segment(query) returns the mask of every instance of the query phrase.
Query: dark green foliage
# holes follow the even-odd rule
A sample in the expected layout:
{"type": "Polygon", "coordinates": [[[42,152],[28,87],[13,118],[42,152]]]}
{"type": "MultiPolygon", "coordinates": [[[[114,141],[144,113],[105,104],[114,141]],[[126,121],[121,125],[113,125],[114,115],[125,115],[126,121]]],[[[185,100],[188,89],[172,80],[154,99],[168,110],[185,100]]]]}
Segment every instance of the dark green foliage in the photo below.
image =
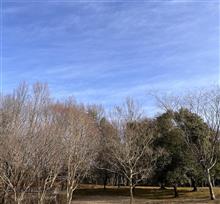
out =
{"type": "Polygon", "coordinates": [[[184,178],[185,168],[187,161],[186,162],[187,152],[184,151],[184,145],[185,145],[182,137],[181,132],[175,125],[173,118],[173,114],[171,111],[167,111],[167,112],[158,117],[157,116],[156,125],[157,128],[156,135],[157,138],[154,145],[162,148],[165,150],[165,154],[164,154],[158,159],[156,172],[155,173],[159,183],[164,184],[168,184],[170,185],[174,183],[181,183],[181,182],[184,178]]]}
{"type": "MultiPolygon", "coordinates": [[[[154,179],[163,187],[163,185],[177,185],[191,183],[196,191],[196,185],[202,172],[200,166],[196,165],[195,160],[191,153],[188,149],[187,145],[185,141],[184,134],[182,130],[178,125],[176,121],[178,116],[180,119],[183,109],[179,113],[175,113],[170,110],[156,118],[156,125],[157,129],[155,135],[156,139],[154,143],[155,147],[160,147],[164,149],[165,153],[158,159],[157,163],[157,167],[155,171],[155,175],[154,179]]],[[[197,131],[206,131],[202,129],[196,130],[196,124],[194,124],[193,120],[189,118],[185,118],[189,127],[193,129],[192,138],[196,141],[197,131]]],[[[201,122],[201,120],[198,121],[201,122]]]]}

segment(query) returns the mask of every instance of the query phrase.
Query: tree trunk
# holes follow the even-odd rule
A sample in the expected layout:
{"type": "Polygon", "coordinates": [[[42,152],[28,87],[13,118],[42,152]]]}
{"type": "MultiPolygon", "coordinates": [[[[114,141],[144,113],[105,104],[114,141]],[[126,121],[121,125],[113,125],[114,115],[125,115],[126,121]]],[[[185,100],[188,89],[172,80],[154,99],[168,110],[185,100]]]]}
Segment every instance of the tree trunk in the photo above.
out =
{"type": "Polygon", "coordinates": [[[195,192],[197,192],[197,188],[196,181],[194,178],[191,178],[191,181],[193,189],[192,191],[195,192]]]}
{"type": "Polygon", "coordinates": [[[68,194],[67,199],[67,203],[70,204],[71,204],[72,200],[73,191],[71,190],[68,194]]]}
{"type": "Polygon", "coordinates": [[[133,187],[131,183],[130,185],[130,204],[134,203],[133,202],[133,187]]]}
{"type": "Polygon", "coordinates": [[[165,190],[166,188],[164,184],[162,182],[160,185],[160,190],[165,190]]]}
{"type": "Polygon", "coordinates": [[[71,190],[69,186],[67,186],[67,192],[66,196],[67,202],[69,204],[71,201],[72,200],[71,195],[71,190]]]}
{"type": "MultiPolygon", "coordinates": [[[[72,201],[72,195],[73,195],[73,192],[72,189],[69,190],[69,191],[67,192],[67,202],[68,204],[71,204],[72,201]]],[[[71,188],[71,187],[70,187],[71,188]]]]}
{"type": "Polygon", "coordinates": [[[114,186],[117,186],[117,174],[115,172],[114,177],[114,186]]]}
{"type": "Polygon", "coordinates": [[[17,198],[17,204],[21,204],[23,199],[19,198],[18,200],[17,198]]]}
{"type": "Polygon", "coordinates": [[[173,186],[174,192],[174,196],[175,198],[179,196],[178,193],[177,189],[177,185],[175,183],[173,186]]]}
{"type": "Polygon", "coordinates": [[[104,190],[106,190],[106,187],[108,178],[106,174],[107,173],[105,173],[103,181],[104,186],[104,190]]]}
{"type": "Polygon", "coordinates": [[[21,204],[24,196],[22,195],[19,196],[19,198],[16,192],[14,200],[16,204],[21,204]]]}
{"type": "Polygon", "coordinates": [[[122,176],[118,175],[118,185],[117,183],[118,187],[119,189],[120,187],[121,181],[121,177],[122,176]]]}
{"type": "Polygon", "coordinates": [[[215,186],[215,178],[213,176],[212,182],[214,188],[215,186]]]}
{"type": "MultiPolygon", "coordinates": [[[[3,193],[2,193],[2,197],[1,197],[0,203],[5,204],[7,203],[7,195],[8,193],[7,193],[7,189],[6,189],[6,192],[3,191],[3,193]]],[[[6,187],[7,188],[7,187],[6,187]]]]}
{"type": "Polygon", "coordinates": [[[210,174],[210,170],[208,168],[207,171],[207,177],[209,189],[210,194],[210,198],[211,200],[215,200],[215,195],[213,189],[211,178],[210,174]]]}
{"type": "Polygon", "coordinates": [[[133,180],[132,171],[131,169],[129,182],[130,192],[130,204],[134,203],[133,202],[133,180]]]}
{"type": "Polygon", "coordinates": [[[0,203],[4,204],[5,202],[5,195],[3,195],[1,199],[1,202],[0,203]]]}
{"type": "Polygon", "coordinates": [[[54,197],[55,203],[55,204],[59,204],[59,201],[57,193],[54,197]]]}

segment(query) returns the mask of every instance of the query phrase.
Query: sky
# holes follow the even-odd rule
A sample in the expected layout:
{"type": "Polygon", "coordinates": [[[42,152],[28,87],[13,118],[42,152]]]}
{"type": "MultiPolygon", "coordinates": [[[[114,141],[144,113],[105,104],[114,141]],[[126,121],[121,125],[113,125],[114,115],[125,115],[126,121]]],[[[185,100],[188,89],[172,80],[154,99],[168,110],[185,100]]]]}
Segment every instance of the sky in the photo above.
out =
{"type": "Polygon", "coordinates": [[[73,1],[69,0],[2,0],[2,24],[1,28],[2,40],[1,58],[2,70],[2,89],[4,94],[11,92],[20,82],[25,81],[30,84],[39,81],[48,84],[52,96],[56,99],[62,99],[73,95],[77,101],[85,103],[96,103],[108,108],[120,103],[128,96],[135,98],[145,107],[150,115],[154,111],[152,101],[147,96],[149,91],[156,90],[167,92],[180,93],[184,90],[199,87],[204,87],[220,83],[220,1],[216,0],[147,0],[112,1],[108,0],[73,1]]]}

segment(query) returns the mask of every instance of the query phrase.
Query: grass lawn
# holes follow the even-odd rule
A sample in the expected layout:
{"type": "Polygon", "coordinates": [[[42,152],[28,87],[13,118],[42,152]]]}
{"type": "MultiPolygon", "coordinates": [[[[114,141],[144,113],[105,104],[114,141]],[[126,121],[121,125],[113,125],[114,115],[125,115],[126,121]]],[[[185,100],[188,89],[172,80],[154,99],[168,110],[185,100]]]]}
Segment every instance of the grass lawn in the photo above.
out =
{"type": "MultiPolygon", "coordinates": [[[[157,187],[136,187],[134,192],[135,202],[133,203],[140,204],[173,204],[171,203],[178,204],[187,203],[206,204],[210,203],[211,204],[220,204],[220,188],[214,188],[217,199],[216,201],[209,201],[209,193],[208,188],[198,188],[198,192],[191,192],[191,188],[184,187],[178,188],[179,195],[178,199],[173,197],[173,191],[171,187],[165,190],[161,190],[157,187]]],[[[83,185],[75,192],[74,197],[73,204],[117,204],[115,203],[121,204],[125,204],[129,203],[129,189],[125,187],[119,187],[121,188],[113,187],[109,187],[105,190],[103,190],[102,186],[93,186],[83,185]]]]}

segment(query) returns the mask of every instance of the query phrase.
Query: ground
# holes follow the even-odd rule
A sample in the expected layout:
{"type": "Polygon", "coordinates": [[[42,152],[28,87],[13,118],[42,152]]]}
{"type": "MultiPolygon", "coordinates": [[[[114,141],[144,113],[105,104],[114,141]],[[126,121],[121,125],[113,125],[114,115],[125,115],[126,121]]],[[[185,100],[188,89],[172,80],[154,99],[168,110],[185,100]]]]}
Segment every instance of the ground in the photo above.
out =
{"type": "MultiPolygon", "coordinates": [[[[188,204],[192,203],[197,204],[220,204],[220,188],[216,188],[214,189],[217,199],[216,201],[209,201],[209,193],[208,188],[198,188],[198,192],[191,192],[192,188],[179,188],[179,198],[174,198],[172,188],[169,188],[165,190],[161,190],[157,187],[136,187],[135,192],[135,198],[134,203],[137,204],[188,204]]],[[[100,186],[81,186],[81,188],[75,192],[74,197],[72,204],[129,204],[129,189],[124,187],[119,188],[115,187],[109,187],[105,190],[100,186]]]]}

